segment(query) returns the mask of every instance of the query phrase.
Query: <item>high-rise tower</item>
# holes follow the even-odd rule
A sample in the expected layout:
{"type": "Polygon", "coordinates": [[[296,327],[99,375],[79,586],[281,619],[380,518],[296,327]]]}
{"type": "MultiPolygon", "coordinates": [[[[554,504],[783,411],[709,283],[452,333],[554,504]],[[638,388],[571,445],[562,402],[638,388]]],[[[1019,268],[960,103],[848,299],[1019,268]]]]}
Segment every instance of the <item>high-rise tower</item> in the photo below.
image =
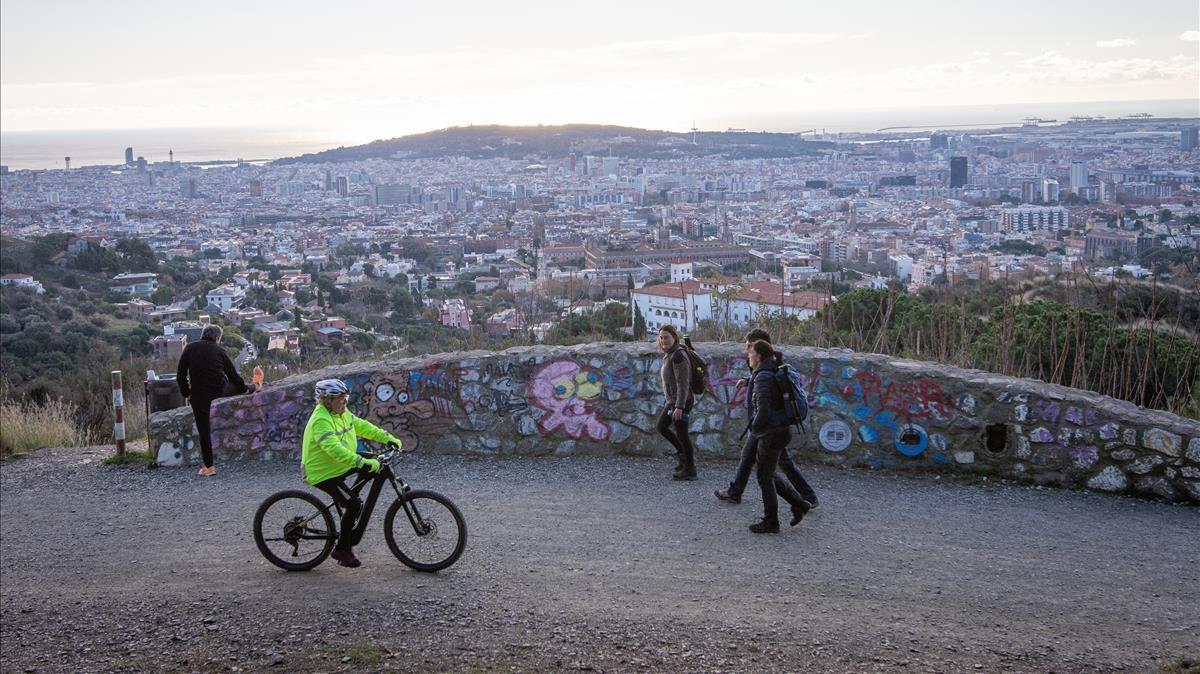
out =
{"type": "Polygon", "coordinates": [[[958,156],[950,158],[950,175],[949,184],[950,188],[960,188],[966,185],[968,181],[968,174],[967,157],[963,156],[958,156]]]}

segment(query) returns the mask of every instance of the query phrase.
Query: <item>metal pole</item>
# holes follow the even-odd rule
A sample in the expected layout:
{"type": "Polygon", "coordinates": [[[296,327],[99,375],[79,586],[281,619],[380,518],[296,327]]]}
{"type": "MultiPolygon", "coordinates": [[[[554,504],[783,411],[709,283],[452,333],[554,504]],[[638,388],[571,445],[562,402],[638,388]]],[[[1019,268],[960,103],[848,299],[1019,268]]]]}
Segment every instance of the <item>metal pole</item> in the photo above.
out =
{"type": "Polygon", "coordinates": [[[147,451],[154,458],[155,454],[150,445],[150,416],[151,412],[150,397],[150,391],[149,380],[144,381],[145,397],[145,408],[147,451]]]}
{"type": "Polygon", "coordinates": [[[112,378],[113,398],[114,411],[115,415],[114,420],[114,432],[118,454],[122,455],[126,453],[125,436],[123,391],[122,382],[122,374],[120,370],[114,370],[111,374],[112,378]]]}

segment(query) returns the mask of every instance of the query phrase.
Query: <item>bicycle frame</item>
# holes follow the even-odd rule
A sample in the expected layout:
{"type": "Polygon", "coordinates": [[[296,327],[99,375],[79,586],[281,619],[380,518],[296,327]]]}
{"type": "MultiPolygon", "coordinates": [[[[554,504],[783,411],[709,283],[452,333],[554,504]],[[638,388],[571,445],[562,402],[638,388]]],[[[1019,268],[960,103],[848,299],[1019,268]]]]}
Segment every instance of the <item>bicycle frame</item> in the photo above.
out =
{"type": "MultiPolygon", "coordinates": [[[[357,496],[365,485],[370,481],[371,487],[363,504],[363,508],[347,540],[350,546],[358,546],[370,522],[371,515],[385,484],[389,484],[393,487],[409,521],[415,531],[420,535],[428,533],[430,527],[423,519],[414,504],[402,497],[411,490],[409,485],[392,470],[390,464],[384,463],[379,472],[374,476],[359,474],[349,490],[357,496]]],[[[339,520],[343,510],[334,501],[305,521],[305,524],[332,507],[336,509],[339,520]]],[[[326,537],[338,538],[331,534],[326,537]]],[[[324,538],[322,537],[305,537],[309,538],[324,538]]]]}

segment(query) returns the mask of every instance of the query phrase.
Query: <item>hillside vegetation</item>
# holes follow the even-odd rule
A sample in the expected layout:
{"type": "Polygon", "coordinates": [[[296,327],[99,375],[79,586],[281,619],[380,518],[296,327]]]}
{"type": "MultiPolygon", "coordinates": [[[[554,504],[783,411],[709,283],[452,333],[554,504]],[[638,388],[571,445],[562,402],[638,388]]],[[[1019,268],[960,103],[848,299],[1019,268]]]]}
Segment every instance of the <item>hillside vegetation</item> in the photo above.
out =
{"type": "MultiPolygon", "coordinates": [[[[954,288],[928,288],[917,296],[891,290],[859,289],[840,295],[835,303],[812,319],[801,321],[764,317],[761,322],[780,335],[779,342],[880,353],[1035,379],[1093,391],[1138,404],[1200,419],[1200,343],[1187,331],[1195,329],[1200,298],[1197,293],[1126,283],[1097,285],[1052,281],[1037,287],[1054,300],[1040,297],[1025,302],[1029,288],[1001,283],[962,282],[954,288]]],[[[702,338],[737,338],[729,330],[710,323],[698,331],[702,338]]]]}
{"type": "Polygon", "coordinates": [[[796,134],[757,132],[708,132],[689,134],[618,126],[574,124],[558,126],[506,126],[494,125],[455,127],[335,149],[277,160],[279,164],[353,161],[377,158],[419,158],[457,156],[483,159],[501,157],[517,159],[562,158],[575,150],[581,155],[617,155],[630,158],[661,158],[718,155],[728,158],[757,158],[798,156],[833,147],[832,143],[805,140],[796,134]]]}

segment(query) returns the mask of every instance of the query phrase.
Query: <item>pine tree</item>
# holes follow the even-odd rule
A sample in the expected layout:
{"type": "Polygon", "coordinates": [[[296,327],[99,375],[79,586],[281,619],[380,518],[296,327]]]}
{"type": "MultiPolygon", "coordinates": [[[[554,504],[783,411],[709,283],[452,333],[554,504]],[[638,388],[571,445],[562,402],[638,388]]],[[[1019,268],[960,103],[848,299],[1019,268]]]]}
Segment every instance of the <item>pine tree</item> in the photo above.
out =
{"type": "Polygon", "coordinates": [[[644,318],[636,302],[634,304],[633,336],[637,340],[641,340],[645,338],[646,334],[646,326],[644,318]]]}

